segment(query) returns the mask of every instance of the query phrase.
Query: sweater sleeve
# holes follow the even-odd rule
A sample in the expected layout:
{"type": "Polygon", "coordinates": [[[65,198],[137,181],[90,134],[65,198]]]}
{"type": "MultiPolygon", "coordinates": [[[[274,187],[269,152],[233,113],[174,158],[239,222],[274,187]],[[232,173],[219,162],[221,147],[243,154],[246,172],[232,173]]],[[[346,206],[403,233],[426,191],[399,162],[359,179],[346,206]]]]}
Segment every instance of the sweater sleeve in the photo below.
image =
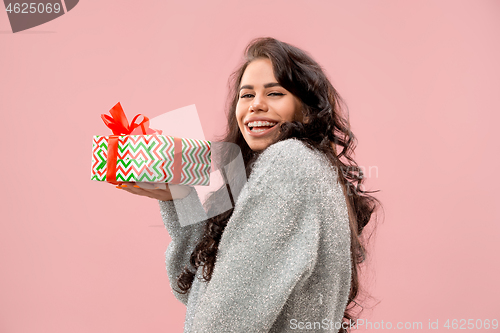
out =
{"type": "Polygon", "coordinates": [[[185,219],[194,218],[200,221],[204,213],[203,207],[195,190],[192,190],[187,197],[173,201],[159,201],[160,209],[164,224],[171,238],[171,241],[165,253],[167,273],[172,290],[177,299],[187,306],[189,292],[183,295],[175,290],[179,290],[177,283],[177,278],[184,268],[189,262],[191,254],[204,232],[206,221],[196,223],[185,226],[181,226],[179,222],[179,215],[185,219]]]}
{"type": "Polygon", "coordinates": [[[317,260],[320,227],[316,212],[312,188],[316,185],[309,160],[303,158],[304,150],[309,149],[294,140],[286,140],[270,146],[263,152],[255,166],[250,178],[241,193],[232,216],[228,223],[222,236],[212,277],[202,298],[193,322],[193,332],[268,332],[271,328],[292,291],[296,285],[310,276],[317,260]]]}

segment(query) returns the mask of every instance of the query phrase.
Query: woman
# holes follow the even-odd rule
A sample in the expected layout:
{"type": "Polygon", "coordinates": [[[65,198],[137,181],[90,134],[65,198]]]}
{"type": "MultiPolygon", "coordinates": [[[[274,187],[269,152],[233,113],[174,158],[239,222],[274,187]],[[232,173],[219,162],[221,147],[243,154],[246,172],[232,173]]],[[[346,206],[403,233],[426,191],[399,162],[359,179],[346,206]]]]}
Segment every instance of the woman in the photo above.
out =
{"type": "MultiPolygon", "coordinates": [[[[366,254],[359,238],[379,202],[360,188],[364,175],[351,157],[355,139],[340,109],[341,99],[318,64],[300,49],[272,38],[260,38],[251,42],[246,49],[246,61],[232,76],[232,90],[229,95],[228,125],[227,134],[222,141],[235,143],[240,147],[249,179],[236,200],[234,209],[199,223],[183,227],[179,225],[177,214],[195,214],[201,205],[196,193],[187,187],[175,187],[185,192],[177,195],[175,211],[170,190],[148,190],[131,187],[123,188],[129,192],[158,199],[165,224],[172,239],[166,253],[167,272],[175,296],[187,306],[185,332],[286,332],[300,330],[322,330],[346,332],[352,315],[350,311],[359,292],[358,269],[366,254]],[[338,145],[343,150],[336,154],[338,145]]],[[[216,203],[218,191],[209,199],[216,203]]]]}

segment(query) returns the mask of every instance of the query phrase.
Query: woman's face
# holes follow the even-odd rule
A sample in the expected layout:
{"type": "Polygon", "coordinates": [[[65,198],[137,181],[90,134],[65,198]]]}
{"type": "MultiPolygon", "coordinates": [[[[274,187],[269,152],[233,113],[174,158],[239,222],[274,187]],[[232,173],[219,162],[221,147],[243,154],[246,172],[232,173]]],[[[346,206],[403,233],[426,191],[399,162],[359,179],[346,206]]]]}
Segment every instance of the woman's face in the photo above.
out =
{"type": "Polygon", "coordinates": [[[271,61],[266,58],[258,58],[250,63],[247,67],[242,77],[240,86],[238,102],[236,108],[236,116],[239,128],[244,138],[251,149],[255,151],[259,151],[268,147],[278,133],[280,123],[295,121],[302,121],[301,103],[299,99],[279,85],[274,75],[271,61]]]}

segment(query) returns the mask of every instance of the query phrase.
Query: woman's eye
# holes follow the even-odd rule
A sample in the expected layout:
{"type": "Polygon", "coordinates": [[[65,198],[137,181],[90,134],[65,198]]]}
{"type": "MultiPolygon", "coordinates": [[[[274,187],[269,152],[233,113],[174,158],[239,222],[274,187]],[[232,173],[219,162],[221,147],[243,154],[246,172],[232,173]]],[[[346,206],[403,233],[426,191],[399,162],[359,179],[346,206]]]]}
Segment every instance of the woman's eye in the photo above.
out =
{"type": "MultiPolygon", "coordinates": [[[[273,93],[271,93],[267,96],[281,96],[285,95],[283,93],[275,92],[273,93]]],[[[245,94],[239,97],[242,98],[250,98],[254,96],[251,94],[245,94]]]]}

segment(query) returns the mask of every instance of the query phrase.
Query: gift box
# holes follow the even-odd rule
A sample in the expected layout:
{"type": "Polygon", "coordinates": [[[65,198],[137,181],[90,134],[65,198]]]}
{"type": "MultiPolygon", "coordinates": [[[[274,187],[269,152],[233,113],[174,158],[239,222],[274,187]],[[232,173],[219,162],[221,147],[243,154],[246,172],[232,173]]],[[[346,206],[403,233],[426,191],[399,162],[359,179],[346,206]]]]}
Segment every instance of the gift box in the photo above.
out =
{"type": "Polygon", "coordinates": [[[149,128],[149,119],[141,115],[136,115],[129,126],[120,102],[110,110],[111,116],[102,115],[103,122],[113,131],[113,135],[106,136],[98,135],[93,137],[91,179],[97,181],[104,181],[115,184],[122,182],[148,182],[190,185],[209,185],[211,165],[211,145],[210,141],[182,138],[165,135],[160,131],[149,128]]]}

